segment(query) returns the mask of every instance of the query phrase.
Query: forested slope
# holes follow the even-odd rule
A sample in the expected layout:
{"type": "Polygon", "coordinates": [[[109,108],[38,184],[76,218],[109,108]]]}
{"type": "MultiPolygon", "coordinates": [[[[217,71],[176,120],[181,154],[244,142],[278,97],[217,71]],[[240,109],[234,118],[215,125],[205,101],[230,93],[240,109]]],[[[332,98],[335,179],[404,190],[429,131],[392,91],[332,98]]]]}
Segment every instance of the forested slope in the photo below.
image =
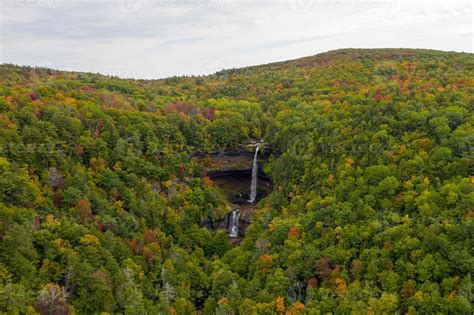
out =
{"type": "Polygon", "coordinates": [[[213,314],[394,313],[443,313],[464,314],[473,313],[473,290],[471,273],[474,268],[474,151],[474,55],[423,50],[386,49],[374,50],[346,49],[281,63],[222,71],[206,77],[180,77],[151,81],[117,79],[96,74],[64,72],[9,65],[0,65],[0,312],[40,314],[94,313],[157,314],[213,314]],[[273,178],[274,191],[259,203],[255,218],[239,246],[232,247],[224,230],[210,230],[202,226],[207,220],[223,220],[231,209],[222,194],[206,176],[204,166],[193,158],[193,154],[238,147],[252,139],[263,139],[271,145],[273,154],[264,171],[273,178]]]}

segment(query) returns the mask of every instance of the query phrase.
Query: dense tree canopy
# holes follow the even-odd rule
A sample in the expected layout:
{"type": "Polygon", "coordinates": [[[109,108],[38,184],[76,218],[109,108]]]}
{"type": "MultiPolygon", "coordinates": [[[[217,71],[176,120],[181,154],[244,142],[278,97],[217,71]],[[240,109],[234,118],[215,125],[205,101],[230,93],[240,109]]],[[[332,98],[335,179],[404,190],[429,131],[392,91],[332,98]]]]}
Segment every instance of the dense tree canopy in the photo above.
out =
{"type": "Polygon", "coordinates": [[[474,55],[423,50],[382,49],[378,50],[341,50],[287,62],[223,71],[205,77],[178,77],[155,81],[127,80],[93,74],[6,65],[0,65],[0,313],[72,314],[113,313],[136,314],[231,314],[422,313],[468,314],[473,312],[474,228],[474,55]],[[259,203],[252,222],[239,246],[231,246],[225,230],[208,228],[207,222],[224,220],[231,207],[222,192],[206,177],[204,168],[192,155],[240,147],[252,139],[266,139],[273,152],[264,170],[274,181],[274,191],[259,203]]]}

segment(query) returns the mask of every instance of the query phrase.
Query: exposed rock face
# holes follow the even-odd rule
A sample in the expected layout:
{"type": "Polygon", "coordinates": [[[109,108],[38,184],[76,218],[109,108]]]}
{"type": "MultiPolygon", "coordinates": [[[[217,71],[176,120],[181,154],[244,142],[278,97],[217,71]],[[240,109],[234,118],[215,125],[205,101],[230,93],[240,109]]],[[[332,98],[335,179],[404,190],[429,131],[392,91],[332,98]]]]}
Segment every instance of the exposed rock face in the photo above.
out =
{"type": "Polygon", "coordinates": [[[251,171],[256,148],[260,143],[260,151],[259,155],[260,161],[265,161],[269,156],[271,152],[269,145],[265,143],[256,142],[245,145],[239,148],[228,149],[217,152],[213,152],[209,154],[201,154],[195,155],[194,159],[205,167],[207,172],[210,177],[221,174],[225,175],[230,174],[231,171],[251,171]]]}
{"type": "Polygon", "coordinates": [[[252,168],[253,156],[251,153],[243,152],[237,155],[230,155],[226,154],[220,155],[211,155],[206,157],[203,161],[206,167],[207,173],[213,173],[229,171],[244,171],[246,170],[251,171],[252,168]]]}

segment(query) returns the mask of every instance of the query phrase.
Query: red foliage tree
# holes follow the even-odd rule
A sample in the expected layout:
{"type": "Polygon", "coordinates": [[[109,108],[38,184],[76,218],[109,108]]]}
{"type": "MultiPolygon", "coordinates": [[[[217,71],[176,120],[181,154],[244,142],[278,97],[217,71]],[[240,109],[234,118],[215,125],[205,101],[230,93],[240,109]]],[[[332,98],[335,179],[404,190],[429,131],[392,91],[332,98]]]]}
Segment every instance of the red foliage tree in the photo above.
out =
{"type": "Polygon", "coordinates": [[[322,257],[322,258],[316,261],[316,270],[318,275],[324,280],[328,279],[331,277],[332,273],[332,271],[330,267],[330,262],[328,258],[324,257],[322,257]]]}
{"type": "Polygon", "coordinates": [[[375,92],[374,99],[378,102],[382,100],[383,98],[383,96],[380,89],[377,89],[375,92]]]}
{"type": "Polygon", "coordinates": [[[33,92],[32,91],[29,95],[30,99],[33,101],[37,101],[39,99],[37,95],[33,92]]]}
{"type": "Polygon", "coordinates": [[[213,108],[205,108],[201,110],[203,117],[211,121],[215,120],[214,119],[216,110],[213,108]]]}
{"type": "Polygon", "coordinates": [[[296,227],[295,226],[291,226],[288,232],[288,235],[287,235],[289,239],[298,239],[300,237],[300,233],[296,227]]]}
{"type": "Polygon", "coordinates": [[[104,127],[105,124],[103,120],[99,120],[99,122],[97,124],[94,134],[94,139],[97,139],[100,135],[101,132],[104,127]]]}
{"type": "Polygon", "coordinates": [[[87,223],[92,221],[93,219],[92,211],[90,203],[87,199],[83,199],[79,201],[75,207],[75,208],[81,219],[83,223],[87,223]]]}
{"type": "Polygon", "coordinates": [[[176,112],[183,113],[189,116],[190,115],[194,115],[198,113],[198,110],[196,106],[190,103],[184,102],[179,102],[177,103],[173,103],[169,105],[168,104],[167,111],[169,112],[173,111],[176,112]]]}
{"type": "Polygon", "coordinates": [[[84,153],[84,148],[81,144],[77,144],[76,147],[76,152],[78,156],[82,156],[84,153]]]}
{"type": "Polygon", "coordinates": [[[307,285],[309,287],[317,287],[318,285],[318,280],[315,278],[310,278],[309,280],[308,278],[307,285]]]}
{"type": "Polygon", "coordinates": [[[55,206],[57,209],[61,209],[63,204],[63,197],[61,193],[57,192],[54,194],[53,201],[53,202],[55,206]]]}
{"type": "Polygon", "coordinates": [[[157,233],[155,231],[151,230],[146,230],[144,234],[144,240],[146,244],[157,242],[157,233]]]}

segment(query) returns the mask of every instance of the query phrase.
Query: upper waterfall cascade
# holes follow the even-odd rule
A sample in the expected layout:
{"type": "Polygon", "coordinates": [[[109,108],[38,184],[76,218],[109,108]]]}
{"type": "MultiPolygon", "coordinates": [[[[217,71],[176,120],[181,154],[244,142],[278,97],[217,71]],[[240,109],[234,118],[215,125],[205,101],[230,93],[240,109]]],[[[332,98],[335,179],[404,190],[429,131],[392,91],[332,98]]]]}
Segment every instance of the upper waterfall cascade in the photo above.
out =
{"type": "Polygon", "coordinates": [[[257,146],[254,158],[252,170],[252,175],[250,191],[250,197],[248,201],[251,203],[254,203],[256,199],[257,193],[257,187],[258,167],[258,162],[257,164],[258,157],[258,153],[260,148],[260,144],[259,146],[257,146]]]}

